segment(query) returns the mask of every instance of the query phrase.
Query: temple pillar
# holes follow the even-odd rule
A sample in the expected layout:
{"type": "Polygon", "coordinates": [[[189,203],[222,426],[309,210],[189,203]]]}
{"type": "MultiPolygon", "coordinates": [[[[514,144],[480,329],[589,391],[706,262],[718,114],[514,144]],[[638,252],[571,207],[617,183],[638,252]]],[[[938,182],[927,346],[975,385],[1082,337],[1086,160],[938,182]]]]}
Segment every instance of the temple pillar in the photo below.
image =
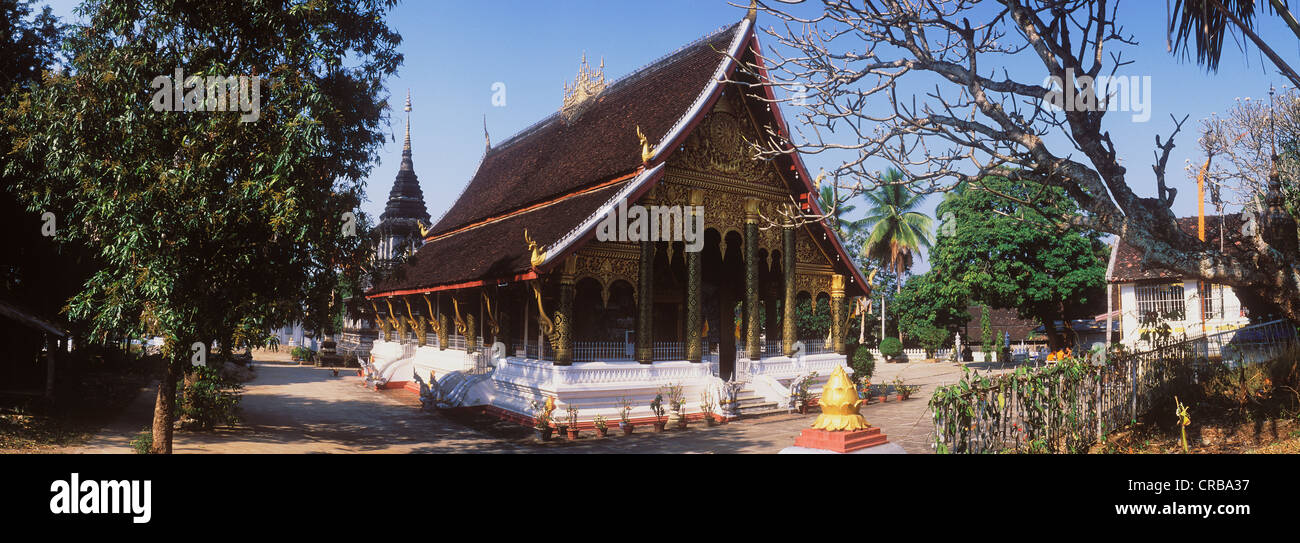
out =
{"type": "Polygon", "coordinates": [[[559,293],[559,302],[554,322],[558,339],[556,348],[554,364],[564,366],[571,365],[573,360],[572,322],[575,291],[576,256],[570,255],[563,262],[561,267],[559,293]]]}
{"type": "Polygon", "coordinates": [[[795,243],[796,229],[794,224],[784,225],[782,230],[783,238],[783,276],[784,290],[783,313],[783,351],[786,356],[793,356],[797,333],[795,311],[796,292],[795,273],[795,243]]]}
{"type": "Polygon", "coordinates": [[[437,309],[437,317],[438,325],[437,334],[439,346],[439,350],[447,350],[449,343],[449,329],[451,325],[448,315],[442,311],[439,299],[439,305],[437,309]]]}
{"type": "Polygon", "coordinates": [[[832,324],[832,334],[835,352],[839,354],[847,354],[845,340],[843,316],[844,310],[843,306],[845,301],[844,278],[843,274],[835,274],[832,276],[830,297],[832,324]]]}
{"type": "Polygon", "coordinates": [[[640,249],[638,287],[638,297],[635,354],[636,361],[643,364],[649,364],[653,362],[653,307],[654,303],[653,286],[653,274],[655,250],[654,242],[646,239],[639,242],[640,249]]]}
{"type": "Polygon", "coordinates": [[[475,315],[468,311],[465,316],[465,337],[466,353],[474,353],[477,349],[477,333],[475,315]]]}
{"type": "Polygon", "coordinates": [[[761,356],[760,333],[760,318],[758,301],[759,295],[758,250],[758,200],[750,197],[746,202],[745,236],[745,295],[746,357],[752,360],[758,360],[761,356]]]}
{"type": "MultiPolygon", "coordinates": [[[[685,255],[686,261],[687,282],[686,287],[685,350],[687,361],[700,363],[702,359],[701,335],[702,331],[701,278],[701,251],[687,251],[685,255]]],[[[699,189],[692,189],[690,193],[691,218],[703,203],[703,191],[699,189]]],[[[698,235],[704,236],[701,231],[698,235]]]]}

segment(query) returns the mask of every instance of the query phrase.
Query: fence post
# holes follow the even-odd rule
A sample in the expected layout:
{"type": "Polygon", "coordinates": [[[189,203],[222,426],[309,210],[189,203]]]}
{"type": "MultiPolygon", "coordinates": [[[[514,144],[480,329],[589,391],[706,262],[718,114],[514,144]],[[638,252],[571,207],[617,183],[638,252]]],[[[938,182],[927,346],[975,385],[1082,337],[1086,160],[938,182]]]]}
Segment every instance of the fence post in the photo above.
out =
{"type": "Polygon", "coordinates": [[[1138,372],[1138,364],[1141,362],[1137,355],[1130,357],[1131,374],[1130,376],[1132,396],[1131,403],[1131,416],[1130,421],[1135,421],[1136,417],[1138,396],[1138,384],[1137,380],[1138,372]]]}

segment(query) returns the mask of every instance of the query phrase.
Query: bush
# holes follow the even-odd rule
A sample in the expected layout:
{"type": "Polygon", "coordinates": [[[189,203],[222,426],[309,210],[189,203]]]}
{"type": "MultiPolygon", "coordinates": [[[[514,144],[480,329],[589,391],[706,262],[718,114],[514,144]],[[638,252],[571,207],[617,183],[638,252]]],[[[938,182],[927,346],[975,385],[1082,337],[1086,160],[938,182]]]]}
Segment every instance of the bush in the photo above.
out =
{"type": "Polygon", "coordinates": [[[874,358],[869,350],[865,346],[861,346],[854,352],[851,364],[854,374],[854,379],[860,385],[863,379],[868,379],[873,375],[875,366],[874,358]]]}
{"type": "Polygon", "coordinates": [[[926,352],[927,358],[933,358],[936,351],[947,341],[949,334],[947,330],[940,328],[928,323],[921,323],[913,328],[911,334],[917,338],[926,352]]]}
{"type": "Polygon", "coordinates": [[[203,430],[208,430],[222,424],[233,424],[237,419],[236,414],[240,398],[241,384],[223,376],[218,369],[210,366],[200,366],[194,368],[193,372],[185,376],[182,382],[178,384],[179,396],[177,406],[177,418],[184,423],[203,430]]]}
{"type": "Polygon", "coordinates": [[[903,351],[903,346],[901,341],[893,337],[888,337],[881,341],[879,348],[880,352],[885,356],[889,358],[893,358],[899,356],[903,351]]]}
{"type": "Polygon", "coordinates": [[[298,360],[311,361],[314,356],[314,352],[307,348],[301,346],[297,346],[292,349],[290,353],[292,357],[298,360]]]}
{"type": "Polygon", "coordinates": [[[149,454],[153,441],[151,429],[140,432],[130,443],[130,445],[136,454],[149,454]]]}

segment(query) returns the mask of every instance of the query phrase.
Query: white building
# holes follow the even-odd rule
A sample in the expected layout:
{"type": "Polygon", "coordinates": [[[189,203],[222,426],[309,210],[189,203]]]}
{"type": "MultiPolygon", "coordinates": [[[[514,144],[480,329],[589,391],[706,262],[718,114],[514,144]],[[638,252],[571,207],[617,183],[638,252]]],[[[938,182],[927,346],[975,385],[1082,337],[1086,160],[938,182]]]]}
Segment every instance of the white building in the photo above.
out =
{"type": "MultiPolygon", "coordinates": [[[[1250,323],[1247,312],[1230,286],[1208,283],[1164,269],[1142,267],[1140,249],[1120,240],[1113,246],[1107,274],[1111,295],[1114,301],[1113,315],[1120,320],[1120,334],[1118,340],[1127,346],[1147,347],[1141,338],[1144,332],[1152,330],[1152,321],[1158,319],[1169,325],[1174,337],[1191,337],[1238,329],[1250,323]]],[[[1206,217],[1206,238],[1212,241],[1219,238],[1219,217],[1206,217]]],[[[1197,217],[1179,218],[1180,227],[1189,234],[1197,235],[1197,217]]]]}

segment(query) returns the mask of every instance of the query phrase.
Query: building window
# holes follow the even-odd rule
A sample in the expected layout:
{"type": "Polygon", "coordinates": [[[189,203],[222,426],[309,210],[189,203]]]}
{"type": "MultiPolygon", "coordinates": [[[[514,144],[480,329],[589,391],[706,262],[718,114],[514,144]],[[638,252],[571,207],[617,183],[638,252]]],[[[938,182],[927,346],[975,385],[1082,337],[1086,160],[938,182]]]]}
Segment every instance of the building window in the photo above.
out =
{"type": "Polygon", "coordinates": [[[1138,285],[1135,289],[1138,313],[1146,320],[1166,320],[1179,321],[1184,320],[1185,314],[1184,285],[1180,283],[1166,283],[1164,284],[1138,285]]]}
{"type": "Polygon", "coordinates": [[[1200,282],[1198,286],[1198,295],[1200,296],[1202,309],[1202,320],[1224,319],[1224,313],[1223,286],[1205,282],[1200,282]]]}

